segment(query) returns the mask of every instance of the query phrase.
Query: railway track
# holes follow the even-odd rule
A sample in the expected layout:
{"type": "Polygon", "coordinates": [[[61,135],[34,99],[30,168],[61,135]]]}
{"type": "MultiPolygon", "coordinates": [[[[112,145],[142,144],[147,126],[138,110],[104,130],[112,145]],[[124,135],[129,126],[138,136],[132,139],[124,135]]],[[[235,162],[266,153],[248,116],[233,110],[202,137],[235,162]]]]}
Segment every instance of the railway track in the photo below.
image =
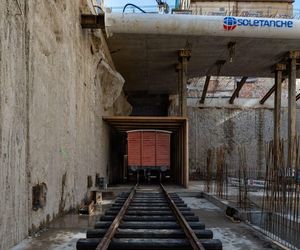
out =
{"type": "Polygon", "coordinates": [[[145,187],[136,185],[130,193],[122,193],[117,199],[110,209],[100,219],[95,225],[95,228],[87,231],[86,238],[77,240],[77,250],[103,250],[107,249],[112,250],[135,250],[139,249],[148,250],[164,250],[168,249],[177,250],[187,250],[191,249],[204,250],[222,250],[222,244],[220,240],[213,239],[213,234],[211,230],[206,230],[204,223],[199,220],[176,193],[168,193],[162,185],[150,189],[145,187]]]}

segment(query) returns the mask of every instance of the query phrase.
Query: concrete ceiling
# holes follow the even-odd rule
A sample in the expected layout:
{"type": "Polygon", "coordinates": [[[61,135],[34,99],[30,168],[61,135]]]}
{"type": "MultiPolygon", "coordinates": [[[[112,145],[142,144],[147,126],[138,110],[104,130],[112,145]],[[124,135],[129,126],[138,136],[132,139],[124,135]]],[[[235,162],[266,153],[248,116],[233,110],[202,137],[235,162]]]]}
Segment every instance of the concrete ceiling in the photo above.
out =
{"type": "MultiPolygon", "coordinates": [[[[202,32],[206,35],[194,35],[190,36],[183,32],[184,34],[175,34],[169,33],[163,35],[161,31],[155,34],[147,32],[147,26],[143,35],[143,23],[139,25],[139,30],[136,34],[131,30],[127,32],[114,32],[113,36],[108,38],[108,45],[117,69],[125,79],[125,91],[129,93],[142,91],[151,94],[172,94],[177,92],[177,74],[175,71],[175,65],[178,61],[178,50],[185,48],[188,42],[192,51],[192,56],[188,65],[188,73],[189,77],[212,75],[235,76],[264,77],[272,77],[272,66],[284,60],[288,52],[294,50],[300,50],[300,38],[287,39],[283,37],[264,37],[260,34],[258,38],[253,31],[249,37],[243,32],[240,38],[237,33],[226,33],[226,37],[202,32]],[[231,63],[228,47],[229,42],[235,43],[235,48],[231,63]],[[220,68],[217,64],[218,61],[226,61],[220,68]]],[[[149,26],[149,22],[145,25],[149,26]]]]}

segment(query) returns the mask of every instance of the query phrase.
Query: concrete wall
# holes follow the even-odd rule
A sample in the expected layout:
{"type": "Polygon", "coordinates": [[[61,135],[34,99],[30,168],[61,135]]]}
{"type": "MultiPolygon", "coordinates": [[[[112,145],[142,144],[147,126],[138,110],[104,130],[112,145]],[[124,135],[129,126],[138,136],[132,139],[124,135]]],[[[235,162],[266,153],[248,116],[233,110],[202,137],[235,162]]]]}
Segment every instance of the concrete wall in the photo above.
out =
{"type": "Polygon", "coordinates": [[[190,8],[193,14],[198,15],[225,15],[248,16],[252,16],[273,17],[291,17],[293,13],[293,7],[292,3],[284,2],[251,2],[244,1],[246,2],[224,1],[200,1],[191,3],[190,8]]]}
{"type": "Polygon", "coordinates": [[[35,230],[41,225],[61,213],[77,206],[83,199],[87,191],[87,175],[93,176],[97,173],[105,177],[109,163],[109,151],[108,128],[102,121],[102,116],[115,114],[124,115],[129,114],[131,110],[122,93],[123,79],[115,70],[102,34],[88,30],[82,30],[80,24],[80,11],[89,11],[84,0],[69,1],[55,0],[44,1],[24,0],[0,1],[0,147],[0,249],[8,249],[28,235],[31,230],[35,230]],[[46,206],[36,211],[32,210],[32,187],[42,183],[46,183],[46,206]]]}
{"type": "MultiPolygon", "coordinates": [[[[238,146],[245,145],[247,160],[247,166],[253,175],[262,174],[265,167],[265,143],[273,139],[273,110],[268,108],[241,108],[235,107],[231,108],[225,107],[221,108],[207,107],[197,108],[199,107],[189,107],[188,113],[189,119],[189,135],[190,153],[189,157],[190,165],[190,176],[195,179],[205,170],[207,154],[208,149],[212,149],[220,146],[225,147],[227,151],[226,156],[226,163],[229,169],[233,170],[233,174],[237,171],[239,164],[238,146]]],[[[281,120],[282,124],[281,133],[281,138],[287,138],[287,108],[283,108],[281,114],[281,120]]],[[[298,134],[300,134],[300,109],[297,109],[297,124],[298,134]]]]}

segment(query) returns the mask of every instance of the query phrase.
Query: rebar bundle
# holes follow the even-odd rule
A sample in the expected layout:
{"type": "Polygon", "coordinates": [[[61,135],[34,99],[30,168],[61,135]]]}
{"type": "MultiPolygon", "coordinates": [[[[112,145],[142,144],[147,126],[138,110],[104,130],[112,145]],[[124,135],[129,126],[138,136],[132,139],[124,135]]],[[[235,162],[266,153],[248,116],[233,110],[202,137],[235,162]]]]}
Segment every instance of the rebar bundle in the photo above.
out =
{"type": "Polygon", "coordinates": [[[206,180],[205,191],[208,192],[212,192],[219,197],[223,199],[223,198],[227,199],[228,197],[228,170],[227,165],[225,159],[226,152],[226,148],[224,147],[220,147],[216,148],[213,148],[208,150],[207,155],[206,176],[206,180]],[[215,163],[215,167],[214,165],[213,163],[215,163]],[[215,180],[214,182],[211,180],[215,180]]]}
{"type": "Polygon", "coordinates": [[[266,167],[264,193],[262,201],[261,228],[271,237],[292,249],[300,249],[300,240],[298,236],[300,228],[299,206],[300,190],[300,175],[299,171],[300,161],[300,155],[299,151],[300,145],[300,137],[294,139],[294,146],[295,166],[287,166],[285,157],[286,147],[286,143],[281,139],[276,149],[274,142],[270,142],[265,145],[266,167]]]}
{"type": "Polygon", "coordinates": [[[248,196],[248,187],[247,185],[248,181],[247,168],[247,164],[246,155],[245,146],[241,146],[238,148],[239,156],[239,169],[238,173],[239,183],[238,204],[239,207],[246,210],[249,208],[250,204],[248,196]]]}

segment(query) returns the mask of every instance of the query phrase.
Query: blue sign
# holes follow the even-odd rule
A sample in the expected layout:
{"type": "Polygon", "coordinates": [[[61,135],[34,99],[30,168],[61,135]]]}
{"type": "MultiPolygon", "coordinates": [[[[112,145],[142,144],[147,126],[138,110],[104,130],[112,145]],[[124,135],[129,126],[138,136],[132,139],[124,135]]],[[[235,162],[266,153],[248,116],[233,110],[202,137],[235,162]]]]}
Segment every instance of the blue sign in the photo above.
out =
{"type": "Polygon", "coordinates": [[[237,26],[241,26],[248,27],[246,26],[253,27],[263,27],[282,28],[293,28],[293,21],[289,20],[285,20],[279,19],[281,20],[275,19],[254,19],[238,18],[230,16],[226,17],[224,17],[223,28],[228,31],[234,30],[237,26]]]}
{"type": "Polygon", "coordinates": [[[224,23],[223,25],[224,29],[230,31],[230,30],[234,30],[237,26],[237,19],[233,17],[229,16],[224,18],[224,23]]]}

